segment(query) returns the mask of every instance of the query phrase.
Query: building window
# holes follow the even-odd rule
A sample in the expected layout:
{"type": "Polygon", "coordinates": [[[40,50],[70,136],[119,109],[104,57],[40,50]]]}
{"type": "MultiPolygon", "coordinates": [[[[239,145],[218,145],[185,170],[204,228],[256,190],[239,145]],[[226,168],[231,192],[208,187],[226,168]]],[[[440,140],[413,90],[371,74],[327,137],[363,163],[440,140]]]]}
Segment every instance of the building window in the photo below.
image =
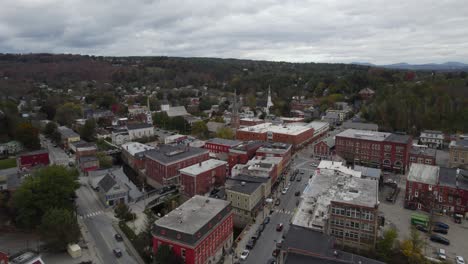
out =
{"type": "Polygon", "coordinates": [[[386,145],[385,144],[384,149],[386,152],[390,152],[392,149],[392,145],[386,145]]]}
{"type": "Polygon", "coordinates": [[[186,249],[182,248],[181,251],[181,256],[185,261],[186,255],[186,249]]]}
{"type": "Polygon", "coordinates": [[[418,191],[415,191],[414,194],[415,197],[418,197],[418,191]]]}

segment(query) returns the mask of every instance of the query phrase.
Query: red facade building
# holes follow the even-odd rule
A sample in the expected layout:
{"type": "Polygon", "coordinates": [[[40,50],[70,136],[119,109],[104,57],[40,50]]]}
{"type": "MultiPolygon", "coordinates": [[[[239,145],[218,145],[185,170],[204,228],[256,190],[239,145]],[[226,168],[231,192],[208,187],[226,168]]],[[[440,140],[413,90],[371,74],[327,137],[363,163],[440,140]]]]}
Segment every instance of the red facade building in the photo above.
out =
{"type": "Polygon", "coordinates": [[[249,141],[241,144],[229,150],[228,163],[228,169],[229,175],[233,166],[237,164],[245,164],[256,155],[256,151],[264,144],[264,142],[258,141],[249,141]]]}
{"type": "Polygon", "coordinates": [[[407,177],[406,188],[405,201],[407,205],[414,205],[419,209],[429,211],[431,207],[441,213],[450,214],[454,213],[464,215],[468,214],[468,171],[452,168],[441,168],[437,166],[413,163],[410,167],[407,177]]]}
{"type": "Polygon", "coordinates": [[[202,162],[209,159],[209,154],[208,150],[186,146],[180,146],[160,145],[158,148],[145,152],[145,166],[148,185],[149,184],[157,188],[162,185],[179,184],[179,170],[186,167],[202,162]]]}
{"type": "Polygon", "coordinates": [[[231,249],[233,241],[233,214],[231,209],[230,202],[223,200],[196,195],[174,210],[165,216],[156,221],[153,230],[153,249],[156,254],[160,246],[165,245],[169,246],[173,254],[182,259],[185,264],[194,264],[217,263],[221,259],[223,252],[227,252],[231,249]]]}
{"type": "Polygon", "coordinates": [[[243,141],[254,140],[267,141],[285,143],[291,144],[295,150],[305,145],[313,140],[314,136],[314,129],[310,127],[299,124],[275,125],[271,123],[265,123],[254,126],[242,128],[236,131],[236,138],[243,141]]]}
{"type": "Polygon", "coordinates": [[[332,157],[335,153],[335,138],[331,137],[328,138],[314,145],[314,156],[327,159],[328,158],[332,157]]]}
{"type": "Polygon", "coordinates": [[[242,143],[241,141],[233,140],[218,138],[214,138],[206,141],[205,144],[204,148],[209,150],[209,152],[214,153],[228,153],[230,148],[235,147],[242,143]]]}
{"type": "Polygon", "coordinates": [[[50,164],[49,153],[47,150],[44,149],[21,154],[17,158],[17,167],[20,169],[26,168],[27,169],[37,166],[46,166],[50,164]]]}
{"type": "Polygon", "coordinates": [[[412,146],[409,155],[409,163],[416,163],[430,165],[436,165],[436,150],[431,148],[415,146],[412,146]]]}
{"type": "Polygon", "coordinates": [[[195,195],[203,195],[211,191],[214,187],[223,186],[226,180],[227,162],[219,160],[213,159],[207,160],[182,169],[180,171],[180,180],[182,188],[182,191],[186,196],[191,197],[195,195]]]}
{"type": "Polygon", "coordinates": [[[363,166],[379,168],[401,172],[405,172],[407,169],[409,161],[409,154],[412,143],[412,138],[407,135],[394,134],[381,132],[348,129],[336,135],[335,139],[336,149],[336,153],[350,163],[363,166]]]}

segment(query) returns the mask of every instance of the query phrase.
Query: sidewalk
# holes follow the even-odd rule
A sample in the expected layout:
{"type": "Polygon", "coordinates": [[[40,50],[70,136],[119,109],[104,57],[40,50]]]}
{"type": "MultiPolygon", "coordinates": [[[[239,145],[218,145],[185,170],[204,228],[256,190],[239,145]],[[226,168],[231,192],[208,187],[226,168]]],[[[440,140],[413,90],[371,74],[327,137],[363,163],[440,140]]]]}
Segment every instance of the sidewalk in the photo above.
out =
{"type": "Polygon", "coordinates": [[[83,240],[83,243],[79,243],[80,246],[83,247],[83,244],[87,246],[87,249],[85,248],[82,249],[83,256],[79,259],[83,261],[90,260],[94,263],[103,263],[103,262],[95,249],[96,249],[95,242],[91,236],[89,234],[87,227],[83,221],[84,220],[79,217],[78,218],[78,224],[79,224],[83,240]]]}

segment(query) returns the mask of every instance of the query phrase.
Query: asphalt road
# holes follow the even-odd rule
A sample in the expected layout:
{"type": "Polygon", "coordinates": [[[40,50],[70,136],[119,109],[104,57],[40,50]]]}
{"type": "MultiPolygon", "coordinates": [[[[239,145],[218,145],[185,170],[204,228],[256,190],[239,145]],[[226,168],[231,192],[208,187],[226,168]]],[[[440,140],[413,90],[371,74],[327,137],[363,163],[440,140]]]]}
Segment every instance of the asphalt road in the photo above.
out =
{"type": "Polygon", "coordinates": [[[286,233],[289,228],[290,222],[295,212],[296,207],[296,201],[301,198],[293,194],[297,191],[302,193],[314,168],[310,167],[311,159],[299,158],[295,158],[293,165],[293,170],[297,169],[305,174],[297,174],[303,178],[300,182],[295,181],[288,181],[280,184],[275,197],[278,197],[281,201],[280,205],[273,208],[273,212],[270,216],[270,223],[267,224],[262,234],[251,251],[245,263],[253,264],[262,263],[266,263],[272,256],[273,251],[276,247],[276,242],[282,240],[282,235],[286,233]],[[290,182],[291,184],[286,194],[281,194],[282,185],[290,182]],[[282,232],[276,231],[276,225],[283,222],[284,227],[282,232]]]}
{"type": "Polygon", "coordinates": [[[40,135],[41,145],[49,151],[49,156],[51,163],[51,164],[68,166],[69,160],[70,162],[70,157],[66,154],[64,150],[59,147],[54,147],[55,144],[53,143],[42,135],[40,135]]]}
{"type": "MultiPolygon", "coordinates": [[[[106,212],[106,210],[102,204],[98,199],[97,194],[87,184],[83,184],[77,191],[77,196],[78,214],[85,224],[89,233],[90,241],[86,241],[89,247],[95,247],[96,250],[102,263],[137,263],[135,259],[127,253],[124,243],[116,241],[114,237],[116,233],[112,225],[114,219],[112,217],[110,212],[106,212]],[[114,248],[119,248],[124,255],[120,258],[116,258],[112,251],[114,248]]],[[[83,177],[81,181],[83,183],[83,177]]]]}

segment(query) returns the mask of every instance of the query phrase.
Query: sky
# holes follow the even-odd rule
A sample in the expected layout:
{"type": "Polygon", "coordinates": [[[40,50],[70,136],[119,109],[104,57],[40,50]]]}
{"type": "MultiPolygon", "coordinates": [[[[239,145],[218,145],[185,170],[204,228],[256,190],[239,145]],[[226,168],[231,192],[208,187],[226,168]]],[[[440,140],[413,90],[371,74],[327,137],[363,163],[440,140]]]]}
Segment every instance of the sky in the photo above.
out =
{"type": "Polygon", "coordinates": [[[204,0],[2,0],[0,6],[0,53],[35,53],[39,52],[85,54],[109,56],[166,56],[231,58],[299,62],[369,62],[377,64],[386,64],[404,62],[419,64],[452,61],[468,63],[468,5],[466,0],[359,0],[236,0],[230,1],[204,0]]]}

